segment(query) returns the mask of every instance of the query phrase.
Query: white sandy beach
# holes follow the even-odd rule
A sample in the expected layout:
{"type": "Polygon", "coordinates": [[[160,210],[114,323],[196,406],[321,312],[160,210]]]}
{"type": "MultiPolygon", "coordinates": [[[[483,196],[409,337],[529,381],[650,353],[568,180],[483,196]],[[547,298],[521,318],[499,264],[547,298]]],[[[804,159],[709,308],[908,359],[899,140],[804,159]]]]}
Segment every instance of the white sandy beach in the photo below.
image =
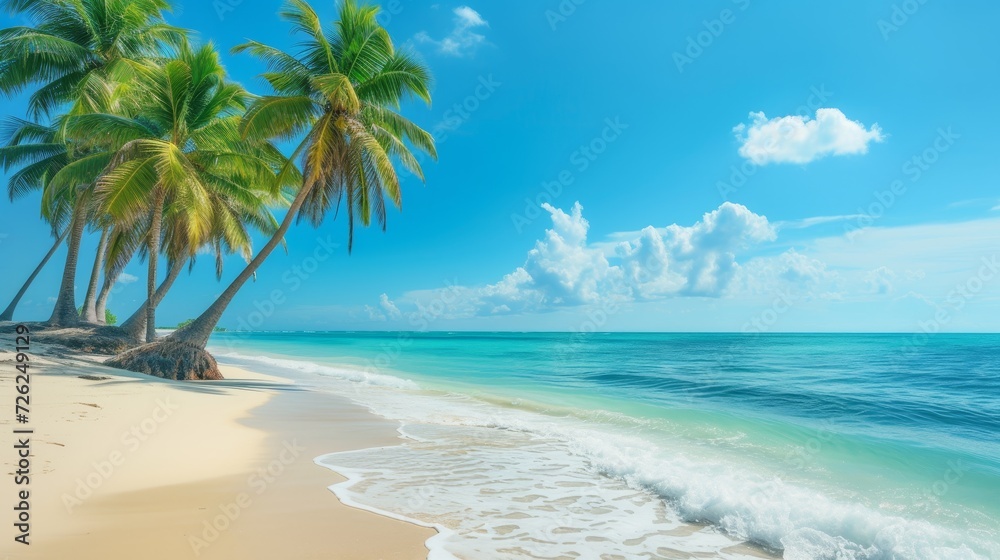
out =
{"type": "MultiPolygon", "coordinates": [[[[32,340],[31,412],[30,521],[30,546],[13,542],[13,512],[6,508],[6,535],[1,551],[9,559],[180,559],[184,558],[419,559],[428,555],[424,543],[434,531],[342,505],[327,488],[345,479],[313,462],[315,456],[337,451],[398,444],[395,426],[336,396],[298,390],[287,381],[225,366],[226,381],[197,383],[164,381],[102,366],[95,359],[41,346],[42,335],[32,340]]],[[[10,440],[14,424],[12,336],[3,334],[0,427],[10,440]]],[[[16,454],[8,443],[0,457],[6,474],[0,487],[7,505],[24,486],[15,486],[16,454]]]]}

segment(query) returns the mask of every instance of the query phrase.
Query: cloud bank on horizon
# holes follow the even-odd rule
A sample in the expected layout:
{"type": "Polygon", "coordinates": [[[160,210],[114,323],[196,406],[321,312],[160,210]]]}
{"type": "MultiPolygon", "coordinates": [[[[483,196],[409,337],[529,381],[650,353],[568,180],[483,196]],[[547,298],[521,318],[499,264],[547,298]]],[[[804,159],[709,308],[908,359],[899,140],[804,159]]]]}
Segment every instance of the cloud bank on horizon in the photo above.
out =
{"type": "Polygon", "coordinates": [[[549,312],[568,308],[603,307],[686,298],[748,300],[778,296],[788,301],[823,301],[843,303],[915,300],[937,313],[954,313],[989,292],[988,282],[1000,278],[1000,255],[993,243],[1000,230],[1000,217],[963,223],[864,229],[817,237],[793,248],[779,241],[780,227],[741,204],[726,202],[690,226],[647,227],[639,231],[608,235],[609,241],[594,242],[588,239],[590,226],[578,201],[568,211],[545,204],[552,225],[530,250],[524,263],[493,284],[410,291],[395,300],[382,293],[378,309],[366,306],[369,316],[380,321],[395,320],[406,322],[436,306],[435,317],[454,319],[549,312]]]}

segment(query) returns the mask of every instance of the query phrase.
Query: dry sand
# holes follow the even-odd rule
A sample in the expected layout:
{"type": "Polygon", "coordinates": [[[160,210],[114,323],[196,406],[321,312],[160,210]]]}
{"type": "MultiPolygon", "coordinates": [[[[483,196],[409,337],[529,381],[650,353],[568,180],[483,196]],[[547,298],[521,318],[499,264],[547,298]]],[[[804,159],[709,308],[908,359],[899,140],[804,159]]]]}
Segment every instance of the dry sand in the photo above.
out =
{"type": "Polygon", "coordinates": [[[287,381],[229,367],[222,369],[227,381],[197,383],[164,381],[101,366],[95,358],[43,346],[44,333],[38,333],[31,343],[31,454],[29,547],[14,542],[15,503],[19,487],[14,482],[17,459],[12,430],[23,426],[14,424],[14,344],[12,335],[0,335],[0,429],[5,436],[0,452],[4,475],[0,487],[0,524],[4,527],[0,552],[7,559],[246,559],[423,559],[428,554],[424,544],[434,531],[342,505],[327,488],[344,479],[313,462],[314,457],[332,452],[400,443],[394,425],[337,396],[299,390],[287,381]],[[84,375],[108,379],[82,379],[84,375]]]}

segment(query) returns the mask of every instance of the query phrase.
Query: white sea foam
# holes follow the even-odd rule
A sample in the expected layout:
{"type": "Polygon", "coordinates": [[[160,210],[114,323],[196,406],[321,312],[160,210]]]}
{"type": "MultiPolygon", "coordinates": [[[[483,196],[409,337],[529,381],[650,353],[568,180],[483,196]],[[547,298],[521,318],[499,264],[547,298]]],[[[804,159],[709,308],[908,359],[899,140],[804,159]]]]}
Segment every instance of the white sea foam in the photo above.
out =
{"type": "Polygon", "coordinates": [[[528,434],[462,426],[407,425],[402,431],[416,440],[408,445],[334,454],[318,458],[317,462],[336,471],[349,474],[351,481],[333,488],[339,497],[353,503],[360,503],[448,530],[438,545],[459,558],[639,558],[669,550],[733,559],[754,557],[740,542],[709,526],[686,523],[660,499],[648,492],[632,488],[621,480],[594,475],[585,458],[570,452],[561,442],[535,438],[528,434]]]}
{"type": "Polygon", "coordinates": [[[306,361],[295,360],[258,355],[247,355],[234,352],[212,352],[216,357],[227,358],[238,361],[259,363],[274,368],[297,371],[302,373],[333,377],[346,381],[365,385],[389,387],[400,389],[419,389],[418,385],[412,381],[389,375],[364,370],[357,368],[328,366],[306,361]]]}
{"type": "Polygon", "coordinates": [[[400,421],[409,442],[401,446],[332,454],[316,461],[350,478],[333,489],[345,502],[438,528],[442,533],[431,542],[434,558],[621,558],[645,557],[660,558],[702,554],[724,558],[742,558],[761,553],[740,544],[747,540],[791,559],[870,560],[986,560],[1000,557],[997,534],[976,535],[890,514],[792,483],[733,458],[699,456],[687,450],[668,449],[610,425],[573,418],[562,418],[490,404],[467,396],[416,391],[416,383],[393,376],[300,362],[237,355],[229,356],[287,370],[324,376],[314,384],[346,395],[380,415],[400,421]]]}

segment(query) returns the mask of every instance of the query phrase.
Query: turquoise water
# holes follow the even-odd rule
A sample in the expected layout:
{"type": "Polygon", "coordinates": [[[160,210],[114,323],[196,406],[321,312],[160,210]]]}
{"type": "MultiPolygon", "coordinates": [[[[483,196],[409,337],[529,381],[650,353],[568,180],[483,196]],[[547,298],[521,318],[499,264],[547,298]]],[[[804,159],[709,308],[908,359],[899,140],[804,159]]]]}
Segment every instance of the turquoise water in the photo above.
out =
{"type": "Polygon", "coordinates": [[[401,450],[331,456],[322,463],[367,481],[367,491],[342,489],[342,499],[448,529],[452,534],[437,552],[447,557],[573,557],[575,545],[614,530],[625,517],[638,536],[631,545],[609,544],[606,557],[670,557],[666,550],[734,557],[750,553],[732,543],[749,543],[755,554],[798,558],[1000,558],[1000,335],[824,335],[437,333],[236,333],[216,335],[210,347],[222,360],[290,375],[300,382],[347,395],[386,417],[398,419],[414,443],[401,450]],[[511,472],[511,483],[495,491],[515,495],[530,477],[535,485],[556,481],[552,494],[589,480],[600,493],[559,497],[563,502],[614,500],[615,492],[640,489],[650,497],[647,525],[634,511],[562,512],[591,524],[575,532],[551,530],[553,523],[572,524],[572,519],[521,522],[522,540],[480,526],[447,513],[461,507],[486,519],[505,503],[482,503],[482,496],[435,491],[402,504],[385,493],[405,491],[429,471],[450,488],[469,488],[473,479],[449,478],[458,465],[456,448],[482,453],[469,472],[511,472]],[[699,528],[681,540],[653,546],[666,520],[699,528]],[[517,465],[556,458],[563,467],[547,478],[517,465]],[[415,471],[411,463],[416,452],[429,467],[415,471]],[[593,525],[594,515],[607,523],[593,525]]]}

